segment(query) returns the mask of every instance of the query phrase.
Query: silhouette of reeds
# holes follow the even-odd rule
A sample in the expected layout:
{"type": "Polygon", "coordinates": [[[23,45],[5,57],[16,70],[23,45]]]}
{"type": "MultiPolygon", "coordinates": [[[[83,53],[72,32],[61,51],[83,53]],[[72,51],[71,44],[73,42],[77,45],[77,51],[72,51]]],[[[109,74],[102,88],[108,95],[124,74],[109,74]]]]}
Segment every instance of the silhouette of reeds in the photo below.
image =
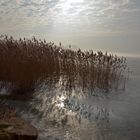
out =
{"type": "Polygon", "coordinates": [[[62,84],[66,87],[71,88],[75,88],[75,86],[79,86],[83,88],[89,88],[93,90],[96,88],[108,90],[113,88],[116,84],[118,85],[120,79],[122,78],[127,65],[126,64],[126,58],[122,57],[120,58],[115,55],[113,55],[106,53],[99,52],[95,53],[91,50],[92,51],[85,51],[79,50],[75,51],[71,49],[63,49],[61,42],[58,47],[52,42],[48,42],[45,40],[39,40],[34,37],[31,39],[22,38],[24,39],[15,39],[11,36],[9,37],[5,35],[1,35],[0,40],[0,81],[7,83],[11,83],[12,92],[25,93],[34,90],[35,86],[43,80],[50,79],[54,84],[58,83],[62,78],[62,84]]]}

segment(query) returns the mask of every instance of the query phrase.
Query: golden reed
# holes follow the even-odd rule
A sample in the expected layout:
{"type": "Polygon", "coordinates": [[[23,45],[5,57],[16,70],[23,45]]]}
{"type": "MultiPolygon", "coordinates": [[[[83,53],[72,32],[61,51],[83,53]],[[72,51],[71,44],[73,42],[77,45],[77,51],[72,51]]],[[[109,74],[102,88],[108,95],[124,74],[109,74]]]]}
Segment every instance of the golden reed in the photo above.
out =
{"type": "Polygon", "coordinates": [[[52,42],[48,42],[45,40],[39,40],[34,37],[31,39],[21,38],[17,40],[12,37],[13,36],[9,37],[5,35],[1,35],[0,40],[0,81],[3,83],[11,83],[12,91],[22,93],[28,92],[33,90],[37,84],[48,78],[51,80],[56,79],[56,83],[59,81],[60,77],[65,79],[67,86],[71,87],[80,86],[84,88],[87,87],[94,90],[96,88],[108,90],[113,88],[115,84],[118,84],[120,80],[123,76],[127,66],[126,58],[122,57],[117,57],[116,55],[108,54],[107,52],[103,53],[101,51],[97,52],[93,52],[92,50],[88,51],[83,51],[80,49],[76,51],[69,48],[64,50],[61,43],[57,46],[52,42]]]}

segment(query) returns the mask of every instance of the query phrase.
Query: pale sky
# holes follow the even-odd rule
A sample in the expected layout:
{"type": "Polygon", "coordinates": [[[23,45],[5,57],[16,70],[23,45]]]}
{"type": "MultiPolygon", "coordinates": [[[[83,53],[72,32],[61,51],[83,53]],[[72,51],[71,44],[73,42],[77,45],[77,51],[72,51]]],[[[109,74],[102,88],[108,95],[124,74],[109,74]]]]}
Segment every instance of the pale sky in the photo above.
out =
{"type": "Polygon", "coordinates": [[[29,37],[36,36],[39,38],[44,38],[49,41],[53,41],[57,44],[61,41],[65,45],[71,44],[73,48],[77,48],[99,50],[113,52],[118,52],[122,54],[140,56],[140,0],[0,0],[0,33],[3,34],[12,35],[16,37],[29,37]]]}

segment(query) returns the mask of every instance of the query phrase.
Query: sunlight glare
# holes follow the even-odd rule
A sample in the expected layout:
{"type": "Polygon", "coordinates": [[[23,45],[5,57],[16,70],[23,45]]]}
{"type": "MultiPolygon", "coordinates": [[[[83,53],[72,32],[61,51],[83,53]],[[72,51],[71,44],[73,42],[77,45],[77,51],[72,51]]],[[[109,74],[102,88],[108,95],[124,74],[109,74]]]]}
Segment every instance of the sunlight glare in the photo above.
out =
{"type": "Polygon", "coordinates": [[[64,102],[66,98],[66,97],[62,95],[61,97],[58,97],[58,102],[57,106],[61,108],[64,108],[65,104],[64,106],[64,102]]]}
{"type": "Polygon", "coordinates": [[[63,0],[62,8],[63,14],[68,15],[69,13],[68,11],[71,7],[72,9],[72,4],[77,3],[81,3],[85,1],[83,0],[65,0],[64,2],[63,0]]]}
{"type": "Polygon", "coordinates": [[[20,4],[20,0],[16,0],[16,4],[20,4]]]}

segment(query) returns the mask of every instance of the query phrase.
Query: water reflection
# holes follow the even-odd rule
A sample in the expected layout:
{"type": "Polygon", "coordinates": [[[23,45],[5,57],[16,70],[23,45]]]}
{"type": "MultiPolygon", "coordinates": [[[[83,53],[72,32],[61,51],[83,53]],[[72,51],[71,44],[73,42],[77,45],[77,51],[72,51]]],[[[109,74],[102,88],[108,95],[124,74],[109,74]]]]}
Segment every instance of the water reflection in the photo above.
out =
{"type": "Polygon", "coordinates": [[[92,95],[88,92],[84,91],[78,87],[77,89],[66,90],[62,85],[62,78],[59,83],[62,86],[58,86],[58,82],[55,86],[49,86],[53,88],[48,88],[49,85],[45,83],[40,85],[36,90],[34,94],[34,99],[28,103],[28,106],[25,110],[25,112],[21,112],[20,115],[25,118],[32,122],[37,128],[39,131],[40,135],[39,139],[41,140],[45,140],[46,138],[51,140],[54,139],[64,139],[80,140],[84,140],[88,138],[90,140],[108,140],[112,138],[110,126],[109,111],[108,105],[106,101],[107,101],[107,94],[99,93],[98,96],[92,95]],[[100,102],[100,99],[106,99],[105,103],[100,102]],[[27,118],[27,109],[28,107],[28,114],[29,116],[27,118]],[[31,117],[30,119],[31,114],[35,117],[31,117]]]}
{"type": "Polygon", "coordinates": [[[64,108],[65,105],[64,104],[65,99],[67,98],[63,96],[59,96],[57,100],[58,100],[58,102],[57,106],[61,108],[64,108]]]}
{"type": "Polygon", "coordinates": [[[62,75],[59,79],[55,78],[49,77],[35,89],[32,100],[24,102],[16,101],[8,101],[9,104],[14,106],[17,110],[18,114],[30,122],[38,129],[39,133],[39,140],[46,140],[46,138],[51,140],[55,139],[64,140],[87,140],[85,139],[92,140],[112,140],[113,136],[110,122],[110,117],[109,100],[109,96],[113,94],[100,89],[90,91],[92,88],[80,86],[79,83],[73,82],[68,78],[72,78],[62,75]]]}

